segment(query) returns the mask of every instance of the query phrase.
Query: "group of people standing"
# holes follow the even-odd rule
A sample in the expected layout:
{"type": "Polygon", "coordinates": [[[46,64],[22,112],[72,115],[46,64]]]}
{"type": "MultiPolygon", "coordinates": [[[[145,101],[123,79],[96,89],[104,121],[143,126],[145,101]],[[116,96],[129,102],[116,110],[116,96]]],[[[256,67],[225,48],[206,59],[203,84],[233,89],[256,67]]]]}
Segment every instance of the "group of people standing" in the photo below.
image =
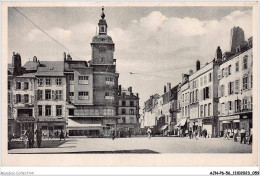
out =
{"type": "Polygon", "coordinates": [[[130,129],[130,128],[123,130],[118,130],[117,132],[115,128],[111,128],[112,141],[113,140],[117,137],[116,136],[123,138],[121,137],[126,137],[127,135],[130,139],[132,134],[132,133],[130,129]]]}
{"type": "Polygon", "coordinates": [[[195,138],[197,140],[198,140],[198,136],[204,137],[205,138],[209,137],[208,134],[207,130],[205,129],[201,131],[201,134],[199,134],[199,130],[197,129],[198,130],[193,130],[193,132],[191,128],[189,131],[189,137],[190,139],[195,138]]]}
{"type": "Polygon", "coordinates": [[[36,137],[37,147],[39,148],[41,147],[42,139],[42,129],[40,128],[38,129],[34,132],[31,127],[30,129],[29,127],[28,131],[27,129],[23,135],[23,139],[25,146],[25,148],[33,148],[34,146],[34,135],[36,135],[36,137]]]}
{"type": "MultiPolygon", "coordinates": [[[[240,141],[241,145],[243,142],[244,144],[248,142],[250,145],[252,142],[252,134],[249,135],[247,140],[246,135],[246,131],[243,127],[240,131],[237,129],[234,130],[233,139],[234,137],[234,142],[237,142],[238,141],[237,138],[240,132],[240,141]]],[[[223,139],[226,139],[226,137],[229,141],[232,132],[231,129],[225,129],[224,132],[223,139]]]]}

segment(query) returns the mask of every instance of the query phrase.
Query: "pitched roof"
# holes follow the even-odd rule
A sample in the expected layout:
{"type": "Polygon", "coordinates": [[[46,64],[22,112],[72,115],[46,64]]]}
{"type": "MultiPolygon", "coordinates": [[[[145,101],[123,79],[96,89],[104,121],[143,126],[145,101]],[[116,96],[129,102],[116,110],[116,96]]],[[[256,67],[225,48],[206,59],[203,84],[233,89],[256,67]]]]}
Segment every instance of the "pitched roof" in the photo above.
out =
{"type": "Polygon", "coordinates": [[[63,76],[64,74],[63,75],[64,67],[64,62],[62,61],[41,61],[41,63],[37,70],[36,74],[37,76],[41,75],[46,76],[46,75],[49,76],[63,76]]]}
{"type": "Polygon", "coordinates": [[[22,66],[27,70],[37,70],[38,65],[39,67],[39,62],[28,61],[22,66]]]}

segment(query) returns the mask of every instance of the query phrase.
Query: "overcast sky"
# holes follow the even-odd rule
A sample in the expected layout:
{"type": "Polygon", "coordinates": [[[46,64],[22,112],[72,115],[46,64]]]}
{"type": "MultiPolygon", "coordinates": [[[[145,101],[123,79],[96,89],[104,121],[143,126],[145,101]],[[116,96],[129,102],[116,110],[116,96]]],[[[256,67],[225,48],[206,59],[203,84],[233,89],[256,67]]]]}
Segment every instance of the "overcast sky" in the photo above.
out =
{"type": "MultiPolygon", "coordinates": [[[[126,88],[132,86],[134,92],[139,93],[140,97],[140,105],[143,106],[143,102],[148,99],[150,95],[157,93],[162,94],[164,85],[169,82],[174,86],[178,84],[181,80],[181,73],[187,73],[191,69],[195,70],[195,63],[198,59],[202,62],[202,66],[214,58],[216,48],[220,45],[222,52],[230,50],[230,31],[233,26],[239,26],[244,29],[246,39],[252,36],[252,7],[138,7],[105,7],[106,18],[108,25],[108,33],[112,38],[115,44],[115,51],[114,56],[117,61],[117,70],[120,74],[119,79],[119,84],[126,88]],[[129,72],[134,72],[162,76],[166,78],[135,74],[130,76],[129,72]],[[168,71],[161,71],[161,70],[173,69],[168,71]]],[[[89,61],[91,58],[91,50],[90,45],[92,38],[95,34],[97,25],[100,18],[101,11],[101,7],[69,7],[25,8],[19,7],[18,9],[34,22],[81,59],[89,61]]],[[[40,60],[63,60],[63,51],[68,52],[53,41],[33,25],[13,8],[8,8],[8,45],[9,63],[11,63],[12,51],[20,53],[22,60],[22,64],[36,56],[40,60]]],[[[73,59],[79,59],[72,55],[73,59]]]]}

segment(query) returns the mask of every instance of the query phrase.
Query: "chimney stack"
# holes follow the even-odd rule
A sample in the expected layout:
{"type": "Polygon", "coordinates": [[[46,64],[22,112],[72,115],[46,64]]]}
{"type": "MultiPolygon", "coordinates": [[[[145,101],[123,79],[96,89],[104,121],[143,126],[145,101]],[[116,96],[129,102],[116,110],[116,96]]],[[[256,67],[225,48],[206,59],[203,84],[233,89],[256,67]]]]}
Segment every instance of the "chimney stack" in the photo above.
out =
{"type": "Polygon", "coordinates": [[[196,62],[196,71],[200,70],[200,61],[198,59],[196,62]]]}
{"type": "Polygon", "coordinates": [[[70,61],[72,60],[72,58],[70,54],[68,52],[67,56],[67,60],[70,61]]]}
{"type": "Polygon", "coordinates": [[[119,94],[121,94],[121,85],[118,86],[119,90],[119,94]]]}
{"type": "Polygon", "coordinates": [[[191,70],[193,69],[189,70],[189,75],[192,75],[193,74],[193,70],[191,70]]]}
{"type": "Polygon", "coordinates": [[[37,57],[35,55],[33,58],[33,62],[37,62],[37,57]]]}
{"type": "Polygon", "coordinates": [[[128,89],[129,92],[132,93],[132,88],[131,85],[128,89]]]}
{"type": "Polygon", "coordinates": [[[64,52],[64,61],[66,61],[66,52],[64,52]]]}
{"type": "Polygon", "coordinates": [[[166,93],[166,86],[164,86],[164,93],[166,93]]]}
{"type": "Polygon", "coordinates": [[[139,93],[136,93],[137,98],[139,98],[139,93]]]}
{"type": "Polygon", "coordinates": [[[167,87],[166,92],[169,92],[171,89],[171,83],[167,83],[167,87]]]}
{"type": "Polygon", "coordinates": [[[222,51],[219,45],[216,50],[215,59],[217,62],[221,62],[222,60],[222,51]]]}

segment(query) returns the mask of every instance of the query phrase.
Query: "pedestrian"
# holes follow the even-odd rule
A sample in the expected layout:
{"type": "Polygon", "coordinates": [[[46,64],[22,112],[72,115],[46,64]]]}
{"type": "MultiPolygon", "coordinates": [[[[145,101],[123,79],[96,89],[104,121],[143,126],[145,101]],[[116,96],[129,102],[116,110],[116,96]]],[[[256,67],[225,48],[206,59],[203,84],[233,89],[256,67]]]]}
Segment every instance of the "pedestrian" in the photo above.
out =
{"type": "Polygon", "coordinates": [[[128,131],[128,135],[130,139],[131,137],[131,131],[129,127],[128,131]]]}
{"type": "Polygon", "coordinates": [[[238,130],[236,128],[234,131],[234,142],[237,142],[238,130]]]}
{"type": "Polygon", "coordinates": [[[27,130],[27,135],[29,144],[29,148],[33,148],[34,142],[34,134],[32,130],[32,129],[29,128],[28,132],[27,130]]]}
{"type": "Polygon", "coordinates": [[[246,132],[243,127],[240,132],[241,138],[241,139],[240,143],[243,143],[241,142],[245,143],[245,134],[246,132]]]}
{"type": "Polygon", "coordinates": [[[192,129],[190,129],[189,132],[189,137],[191,140],[192,136],[192,129]]]}
{"type": "Polygon", "coordinates": [[[66,129],[66,134],[65,135],[67,139],[68,137],[68,131],[66,129]]]}
{"type": "Polygon", "coordinates": [[[198,137],[197,139],[198,135],[198,130],[195,130],[194,133],[195,139],[198,140],[198,137]]]}
{"type": "Polygon", "coordinates": [[[204,137],[207,138],[207,130],[205,129],[204,133],[204,137]]]}
{"type": "Polygon", "coordinates": [[[112,126],[111,130],[112,138],[113,141],[115,138],[115,133],[116,133],[114,128],[112,126]]]}
{"type": "Polygon", "coordinates": [[[63,139],[65,140],[64,133],[62,129],[60,132],[60,142],[62,138],[63,139]]]}
{"type": "Polygon", "coordinates": [[[149,140],[151,137],[151,130],[148,126],[147,132],[149,140]]]}
{"type": "Polygon", "coordinates": [[[36,139],[38,148],[40,148],[42,141],[42,129],[41,128],[37,128],[36,133],[35,131],[36,135],[36,139]]]}
{"type": "Polygon", "coordinates": [[[28,148],[28,134],[26,130],[25,132],[22,136],[22,139],[24,143],[25,148],[28,148]]]}

